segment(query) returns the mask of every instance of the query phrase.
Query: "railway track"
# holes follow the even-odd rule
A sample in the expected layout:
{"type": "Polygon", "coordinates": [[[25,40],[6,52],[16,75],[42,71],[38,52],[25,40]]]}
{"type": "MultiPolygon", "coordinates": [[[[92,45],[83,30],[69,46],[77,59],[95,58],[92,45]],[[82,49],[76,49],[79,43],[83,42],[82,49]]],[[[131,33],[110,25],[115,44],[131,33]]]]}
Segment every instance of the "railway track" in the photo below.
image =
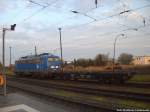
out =
{"type": "Polygon", "coordinates": [[[37,80],[22,78],[11,77],[7,77],[7,85],[12,88],[14,88],[25,91],[33,93],[38,94],[42,97],[42,96],[46,96],[54,98],[59,100],[66,101],[71,103],[75,103],[90,107],[95,108],[99,108],[100,110],[111,111],[116,111],[116,109],[121,109],[121,108],[125,109],[125,108],[129,109],[133,109],[137,108],[142,109],[149,109],[150,105],[150,99],[149,94],[136,94],[118,91],[109,90],[102,88],[97,89],[93,87],[94,88],[91,88],[87,86],[71,84],[69,86],[68,82],[67,85],[62,83],[45,81],[43,80],[37,80]],[[144,105],[144,108],[143,106],[141,107],[140,105],[144,105]]]}
{"type": "Polygon", "coordinates": [[[150,102],[150,89],[149,92],[145,89],[141,89],[140,88],[141,92],[134,91],[130,91],[138,88],[127,87],[113,86],[104,86],[106,85],[100,86],[94,86],[79,84],[74,84],[76,83],[71,84],[63,82],[64,83],[58,83],[58,81],[49,81],[37,80],[21,78],[11,77],[7,77],[8,81],[13,81],[25,84],[35,85],[36,86],[50,88],[63,90],[76,92],[80,93],[96,95],[103,96],[119,98],[124,99],[132,99],[146,102],[150,102]]]}
{"type": "Polygon", "coordinates": [[[125,86],[135,87],[142,88],[150,88],[150,82],[144,82],[146,83],[141,82],[141,83],[132,82],[128,82],[123,85],[125,86]]]}
{"type": "MultiPolygon", "coordinates": [[[[114,83],[110,85],[119,86],[117,85],[124,87],[129,87],[144,88],[149,88],[150,86],[150,82],[144,82],[146,83],[142,82],[127,82],[129,81],[122,83],[124,84],[118,83],[114,83]]],[[[76,82],[74,83],[78,82],[82,84],[84,83],[85,84],[89,85],[89,84],[104,85],[109,85],[109,83],[107,84],[102,83],[104,82],[100,83],[102,82],[95,80],[82,79],[74,80],[64,80],[56,79],[52,79],[50,80],[55,80],[57,82],[63,81],[61,82],[65,81],[64,82],[72,83],[76,82]]],[[[24,77],[26,76],[22,77],[19,78],[23,78],[36,79],[38,80],[38,78],[32,77],[28,76],[30,77],[24,77]]],[[[15,75],[12,77],[17,77],[15,78],[19,77],[18,78],[20,77],[15,75]]],[[[43,78],[42,78],[42,80],[48,80],[43,78]]],[[[9,76],[7,77],[11,77],[13,76],[9,76]]],[[[41,78],[40,79],[41,81],[41,78]]]]}
{"type": "MultiPolygon", "coordinates": [[[[114,83],[110,85],[114,85],[118,86],[119,85],[123,87],[130,87],[143,88],[150,88],[150,82],[144,82],[146,83],[142,82],[141,83],[139,82],[140,83],[134,82],[126,82],[122,84],[119,84],[115,83],[117,84],[114,83]]],[[[78,80],[78,82],[83,83],[88,83],[86,84],[90,83],[92,84],[96,84],[105,85],[97,81],[93,81],[83,80],[78,80]]],[[[75,82],[77,81],[72,80],[75,82]]],[[[107,83],[107,85],[108,85],[108,84],[107,83]]]]}

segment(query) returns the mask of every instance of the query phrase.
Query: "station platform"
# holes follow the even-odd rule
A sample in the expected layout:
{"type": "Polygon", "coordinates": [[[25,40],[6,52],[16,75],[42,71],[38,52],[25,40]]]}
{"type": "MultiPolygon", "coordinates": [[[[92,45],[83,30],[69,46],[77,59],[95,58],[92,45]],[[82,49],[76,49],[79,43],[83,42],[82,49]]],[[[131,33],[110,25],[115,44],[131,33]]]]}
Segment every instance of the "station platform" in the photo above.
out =
{"type": "MultiPolygon", "coordinates": [[[[55,99],[48,100],[48,98],[40,96],[41,95],[35,95],[31,93],[22,92],[11,89],[7,90],[7,96],[3,96],[1,87],[0,90],[0,112],[78,112],[80,111],[80,109],[75,106],[73,108],[62,102],[61,103],[57,101],[53,100],[55,99]]],[[[82,110],[81,108],[81,112],[82,110]]]]}

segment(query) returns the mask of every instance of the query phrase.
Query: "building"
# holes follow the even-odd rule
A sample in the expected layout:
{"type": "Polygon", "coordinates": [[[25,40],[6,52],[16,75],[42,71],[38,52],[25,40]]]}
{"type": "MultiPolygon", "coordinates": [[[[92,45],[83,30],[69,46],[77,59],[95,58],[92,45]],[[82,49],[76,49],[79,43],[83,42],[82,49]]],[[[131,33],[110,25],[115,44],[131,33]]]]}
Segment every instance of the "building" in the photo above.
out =
{"type": "Polygon", "coordinates": [[[133,59],[133,64],[136,65],[146,65],[150,64],[150,56],[135,56],[133,59]]]}

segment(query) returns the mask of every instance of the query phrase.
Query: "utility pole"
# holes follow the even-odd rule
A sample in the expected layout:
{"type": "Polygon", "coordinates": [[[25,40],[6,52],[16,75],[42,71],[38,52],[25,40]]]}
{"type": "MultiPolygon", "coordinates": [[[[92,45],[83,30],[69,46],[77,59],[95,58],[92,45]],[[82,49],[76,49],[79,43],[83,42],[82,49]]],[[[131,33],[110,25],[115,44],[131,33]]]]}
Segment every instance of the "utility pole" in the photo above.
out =
{"type": "Polygon", "coordinates": [[[95,5],[97,9],[98,0],[95,0],[95,5]]]}
{"type": "Polygon", "coordinates": [[[10,64],[9,64],[11,68],[11,51],[12,47],[11,46],[9,47],[10,51],[10,64]]]}
{"type": "Polygon", "coordinates": [[[61,65],[62,69],[61,69],[63,73],[63,61],[62,48],[62,43],[61,32],[61,28],[57,28],[59,29],[60,39],[60,51],[61,57],[61,61],[62,67],[61,65]]]}
{"type": "Polygon", "coordinates": [[[2,57],[3,65],[2,69],[4,81],[3,92],[4,96],[6,96],[7,92],[6,84],[6,80],[5,67],[5,35],[6,31],[14,31],[16,26],[16,24],[13,25],[12,24],[10,29],[7,28],[3,28],[2,39],[2,57]]]}
{"type": "Polygon", "coordinates": [[[35,45],[35,57],[37,54],[37,49],[35,45]]]}
{"type": "Polygon", "coordinates": [[[6,30],[7,29],[3,28],[3,32],[2,37],[3,41],[1,42],[3,43],[2,48],[3,50],[2,51],[3,57],[2,62],[3,60],[3,65],[2,69],[4,80],[4,84],[3,88],[4,96],[6,96],[6,81],[5,68],[5,36],[6,30]]]}

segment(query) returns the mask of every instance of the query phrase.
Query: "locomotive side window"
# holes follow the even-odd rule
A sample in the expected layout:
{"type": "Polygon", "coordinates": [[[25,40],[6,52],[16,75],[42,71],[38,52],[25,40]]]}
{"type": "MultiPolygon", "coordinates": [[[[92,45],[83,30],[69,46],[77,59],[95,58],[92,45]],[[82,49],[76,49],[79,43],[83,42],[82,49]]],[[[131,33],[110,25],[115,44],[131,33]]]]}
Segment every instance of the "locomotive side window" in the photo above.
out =
{"type": "Polygon", "coordinates": [[[48,58],[49,63],[50,62],[53,61],[53,58],[48,58]]]}

